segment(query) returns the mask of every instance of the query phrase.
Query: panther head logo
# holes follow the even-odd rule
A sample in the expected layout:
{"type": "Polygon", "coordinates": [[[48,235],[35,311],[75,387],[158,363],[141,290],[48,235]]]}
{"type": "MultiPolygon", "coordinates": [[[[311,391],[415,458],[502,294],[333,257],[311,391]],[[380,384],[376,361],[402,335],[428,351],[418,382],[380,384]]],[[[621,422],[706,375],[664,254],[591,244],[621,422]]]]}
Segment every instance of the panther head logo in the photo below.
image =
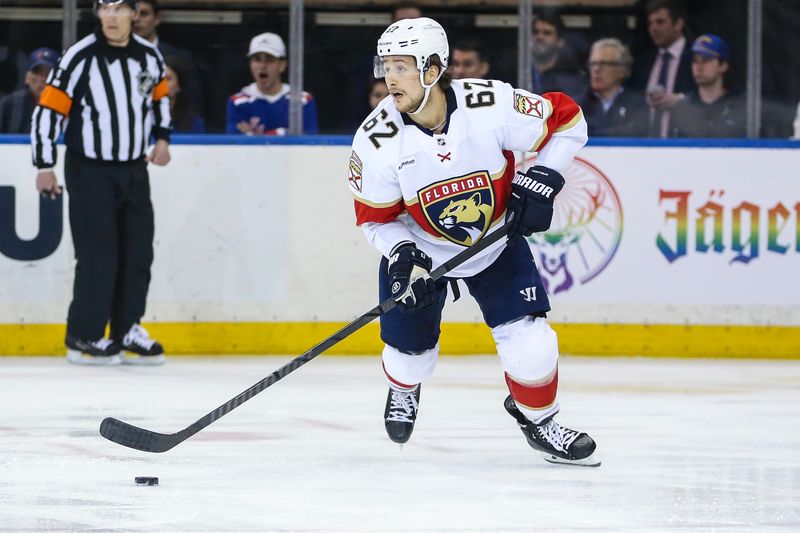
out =
{"type": "Polygon", "coordinates": [[[470,246],[479,240],[488,230],[497,217],[495,215],[495,199],[491,176],[484,169],[463,175],[434,182],[419,190],[417,194],[420,207],[431,232],[462,246],[470,246]]]}
{"type": "Polygon", "coordinates": [[[455,228],[459,228],[468,234],[468,239],[469,245],[473,243],[488,229],[493,211],[493,207],[482,203],[481,194],[478,191],[469,197],[456,200],[451,200],[439,216],[438,223],[446,230],[451,231],[455,228]]]}

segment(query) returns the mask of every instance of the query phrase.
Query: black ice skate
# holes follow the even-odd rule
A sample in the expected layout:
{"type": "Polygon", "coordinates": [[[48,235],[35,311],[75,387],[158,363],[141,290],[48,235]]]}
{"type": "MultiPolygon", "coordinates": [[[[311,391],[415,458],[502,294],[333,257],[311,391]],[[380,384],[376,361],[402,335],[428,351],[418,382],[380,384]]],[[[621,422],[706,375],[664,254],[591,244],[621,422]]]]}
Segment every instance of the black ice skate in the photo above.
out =
{"type": "Polygon", "coordinates": [[[419,407],[419,403],[421,384],[413,391],[407,392],[399,392],[391,388],[388,394],[384,416],[385,420],[385,427],[388,435],[392,441],[402,444],[409,440],[413,430],[419,407]]]}
{"type": "Polygon", "coordinates": [[[123,338],[121,344],[121,348],[125,352],[122,357],[122,363],[126,364],[141,365],[157,365],[165,363],[164,352],[162,345],[150,337],[145,328],[138,324],[134,324],[123,338]]]}
{"type": "Polygon", "coordinates": [[[597,445],[592,438],[585,433],[576,431],[560,426],[552,417],[539,425],[532,423],[518,408],[510,394],[504,402],[504,406],[508,413],[515,418],[530,446],[538,451],[543,452],[545,460],[551,463],[567,464],[596,467],[601,465],[599,458],[593,455],[597,445]]]}
{"type": "Polygon", "coordinates": [[[65,341],[67,349],[67,361],[74,364],[102,366],[118,365],[121,361],[119,353],[120,349],[119,345],[110,339],[104,337],[95,341],[87,341],[67,335],[65,341]]]}

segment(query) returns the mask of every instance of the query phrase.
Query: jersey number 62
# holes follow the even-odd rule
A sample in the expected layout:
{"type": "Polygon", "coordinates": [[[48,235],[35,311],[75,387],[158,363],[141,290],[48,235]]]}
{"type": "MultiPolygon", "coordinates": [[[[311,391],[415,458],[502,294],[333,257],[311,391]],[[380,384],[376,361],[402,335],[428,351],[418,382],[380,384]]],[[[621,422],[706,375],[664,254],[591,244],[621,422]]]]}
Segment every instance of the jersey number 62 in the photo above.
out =
{"type": "MultiPolygon", "coordinates": [[[[398,132],[398,128],[393,121],[389,121],[382,124],[390,131],[380,132],[374,132],[369,135],[369,138],[377,150],[381,147],[379,139],[382,138],[393,138],[398,132]]],[[[379,121],[385,121],[388,115],[387,111],[384,108],[379,115],[371,119],[364,124],[363,129],[365,132],[369,132],[377,125],[379,121]]]]}

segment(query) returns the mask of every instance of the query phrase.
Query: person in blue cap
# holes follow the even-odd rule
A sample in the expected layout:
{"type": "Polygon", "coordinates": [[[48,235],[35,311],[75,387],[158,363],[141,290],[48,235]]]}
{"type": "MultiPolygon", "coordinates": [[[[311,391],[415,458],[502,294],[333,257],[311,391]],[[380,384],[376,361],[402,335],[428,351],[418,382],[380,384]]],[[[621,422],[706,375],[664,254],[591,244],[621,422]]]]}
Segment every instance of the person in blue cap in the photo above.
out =
{"type": "Polygon", "coordinates": [[[0,133],[16,133],[21,134],[30,133],[31,125],[31,117],[34,109],[44,88],[47,77],[57,63],[59,55],[55,50],[45,47],[34,50],[30,55],[27,70],[25,76],[25,87],[4,97],[0,101],[0,133]]]}
{"type": "Polygon", "coordinates": [[[724,39],[716,35],[708,33],[697,37],[692,44],[692,74],[698,88],[689,94],[675,109],[671,125],[671,137],[743,137],[746,133],[746,122],[745,103],[740,94],[730,90],[726,87],[724,78],[729,69],[731,56],[729,46],[724,39]]]}

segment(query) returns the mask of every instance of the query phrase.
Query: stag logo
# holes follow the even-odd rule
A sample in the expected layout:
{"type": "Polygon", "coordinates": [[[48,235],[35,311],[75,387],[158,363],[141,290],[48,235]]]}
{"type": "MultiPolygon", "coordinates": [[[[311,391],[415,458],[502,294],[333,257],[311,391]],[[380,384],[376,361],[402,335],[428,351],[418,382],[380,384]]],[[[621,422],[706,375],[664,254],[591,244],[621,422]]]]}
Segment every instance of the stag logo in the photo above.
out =
{"type": "MultiPolygon", "coordinates": [[[[620,244],[623,224],[623,215],[619,197],[610,180],[597,168],[586,160],[576,158],[565,174],[566,183],[559,195],[555,197],[553,223],[547,232],[528,237],[546,292],[552,295],[569,291],[589,282],[600,274],[612,260],[620,244]]],[[[522,166],[526,168],[534,163],[528,159],[522,166]]]]}

